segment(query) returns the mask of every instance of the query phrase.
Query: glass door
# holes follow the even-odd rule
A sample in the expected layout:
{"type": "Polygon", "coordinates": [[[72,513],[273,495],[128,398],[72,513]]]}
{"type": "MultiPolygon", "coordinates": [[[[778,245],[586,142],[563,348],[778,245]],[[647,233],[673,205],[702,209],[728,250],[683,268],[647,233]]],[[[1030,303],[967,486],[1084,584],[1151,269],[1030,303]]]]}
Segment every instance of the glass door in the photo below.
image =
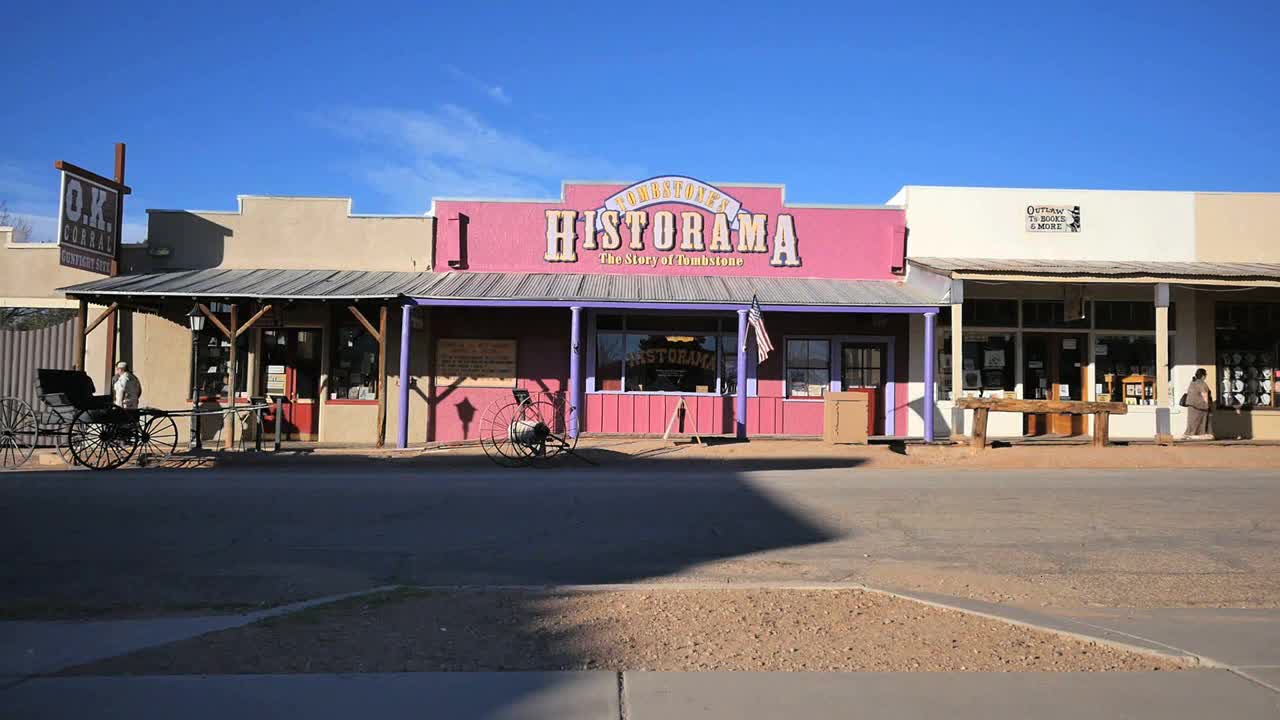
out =
{"type": "Polygon", "coordinates": [[[887,352],[885,344],[863,343],[844,343],[841,347],[841,387],[843,391],[852,391],[865,390],[869,396],[868,435],[885,435],[884,410],[886,400],[884,390],[885,377],[887,370],[885,366],[887,352]]]}
{"type": "MultiPolygon", "coordinates": [[[[262,331],[261,387],[270,400],[274,401],[278,396],[282,401],[282,433],[287,439],[313,440],[318,437],[318,408],[320,365],[321,331],[317,329],[273,328],[262,331]]],[[[264,415],[265,430],[269,433],[274,426],[275,418],[273,409],[264,415]]]]}

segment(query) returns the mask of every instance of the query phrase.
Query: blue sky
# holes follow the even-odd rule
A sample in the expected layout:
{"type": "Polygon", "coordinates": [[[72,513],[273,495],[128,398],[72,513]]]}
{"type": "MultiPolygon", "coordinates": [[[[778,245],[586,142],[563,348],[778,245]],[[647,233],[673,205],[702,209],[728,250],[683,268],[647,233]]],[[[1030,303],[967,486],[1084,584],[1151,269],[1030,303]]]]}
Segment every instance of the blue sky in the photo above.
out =
{"type": "Polygon", "coordinates": [[[0,52],[0,200],[34,219],[37,235],[51,232],[58,185],[51,163],[60,158],[109,175],[114,141],[129,144],[127,234],[134,241],[145,235],[145,208],[233,209],[236,194],[352,196],[358,213],[423,213],[434,196],[555,196],[561,179],[632,179],[675,172],[715,181],[782,182],[793,202],[883,202],[904,184],[1280,191],[1280,4],[1273,0],[1216,7],[1176,1],[1160,3],[1063,3],[1041,11],[1026,3],[751,3],[583,3],[308,3],[277,11],[268,3],[154,4],[32,3],[11,14],[0,52]]]}

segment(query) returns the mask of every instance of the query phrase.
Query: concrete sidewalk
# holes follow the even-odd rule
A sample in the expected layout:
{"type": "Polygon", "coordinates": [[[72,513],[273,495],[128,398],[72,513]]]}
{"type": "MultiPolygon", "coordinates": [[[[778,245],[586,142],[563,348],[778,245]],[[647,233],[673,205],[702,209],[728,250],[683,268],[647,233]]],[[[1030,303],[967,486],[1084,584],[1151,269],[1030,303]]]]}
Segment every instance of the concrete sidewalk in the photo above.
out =
{"type": "Polygon", "coordinates": [[[1172,673],[625,673],[597,672],[565,673],[421,673],[356,675],[190,676],[35,679],[0,692],[0,715],[14,720],[78,717],[110,718],[169,717],[252,720],[283,717],[352,718],[519,718],[557,720],[667,720],[674,718],[733,720],[820,718],[954,718],[958,720],[1066,720],[1231,718],[1235,720],[1273,719],[1280,715],[1279,695],[1224,671],[1203,670],[1172,673]]]}

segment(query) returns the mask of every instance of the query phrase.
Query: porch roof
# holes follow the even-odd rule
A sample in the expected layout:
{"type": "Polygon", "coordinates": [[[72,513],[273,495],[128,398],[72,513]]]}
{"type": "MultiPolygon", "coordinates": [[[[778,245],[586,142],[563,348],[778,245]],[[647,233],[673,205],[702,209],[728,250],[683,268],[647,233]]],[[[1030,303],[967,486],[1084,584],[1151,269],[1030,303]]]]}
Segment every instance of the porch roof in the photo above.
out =
{"type": "Polygon", "coordinates": [[[1192,284],[1260,284],[1269,285],[1280,282],[1280,263],[1248,262],[1099,261],[1088,260],[913,257],[908,259],[911,265],[957,278],[988,277],[1047,282],[1115,281],[1154,282],[1176,281],[1192,284]]]}
{"type": "Polygon", "coordinates": [[[241,269],[204,269],[200,270],[157,272],[121,275],[59,288],[68,295],[89,296],[190,297],[272,299],[344,299],[351,300],[374,299],[390,299],[412,294],[429,285],[434,278],[431,273],[333,270],[241,269]]]}
{"type": "Polygon", "coordinates": [[[347,300],[409,298],[428,304],[476,304],[483,302],[563,304],[567,303],[610,304],[638,303],[684,305],[747,305],[757,296],[762,305],[817,307],[933,307],[945,302],[945,291],[889,280],[836,280],[830,279],[559,273],[487,272],[454,271],[445,273],[259,269],[207,269],[122,275],[60,288],[72,296],[137,297],[198,297],[219,298],[347,300]]]}
{"type": "Polygon", "coordinates": [[[944,292],[892,280],[850,280],[724,276],[553,273],[450,272],[439,274],[428,288],[411,295],[416,299],[443,301],[498,301],[610,303],[639,303],[695,305],[749,305],[755,296],[762,305],[810,306],[867,306],[902,307],[935,306],[945,302],[944,292]]]}

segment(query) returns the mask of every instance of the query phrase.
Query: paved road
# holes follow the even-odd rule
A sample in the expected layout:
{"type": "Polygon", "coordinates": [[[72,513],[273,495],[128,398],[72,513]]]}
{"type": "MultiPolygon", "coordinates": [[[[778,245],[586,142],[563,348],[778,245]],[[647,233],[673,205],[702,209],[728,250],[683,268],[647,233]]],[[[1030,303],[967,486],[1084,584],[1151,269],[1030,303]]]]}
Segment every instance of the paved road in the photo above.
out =
{"type": "Polygon", "coordinates": [[[109,718],[165,717],[258,719],[300,715],[310,718],[446,718],[636,720],[677,718],[726,719],[858,718],[1000,720],[1088,718],[1102,720],[1221,718],[1271,720],[1278,716],[1277,694],[1225,671],[1197,671],[1190,673],[852,673],[626,673],[621,687],[615,673],[405,673],[389,674],[35,679],[0,692],[0,712],[13,719],[84,717],[109,718]]]}
{"type": "Polygon", "coordinates": [[[282,601],[352,591],[389,583],[448,584],[614,583],[650,579],[714,581],[860,581],[1040,607],[1088,605],[1280,605],[1280,473],[1185,471],[872,471],[844,468],[743,473],[688,470],[673,461],[662,476],[613,470],[416,472],[345,465],[192,471],[50,472],[0,474],[0,607],[20,616],[45,606],[67,608],[138,606],[150,609],[282,601]]]}

